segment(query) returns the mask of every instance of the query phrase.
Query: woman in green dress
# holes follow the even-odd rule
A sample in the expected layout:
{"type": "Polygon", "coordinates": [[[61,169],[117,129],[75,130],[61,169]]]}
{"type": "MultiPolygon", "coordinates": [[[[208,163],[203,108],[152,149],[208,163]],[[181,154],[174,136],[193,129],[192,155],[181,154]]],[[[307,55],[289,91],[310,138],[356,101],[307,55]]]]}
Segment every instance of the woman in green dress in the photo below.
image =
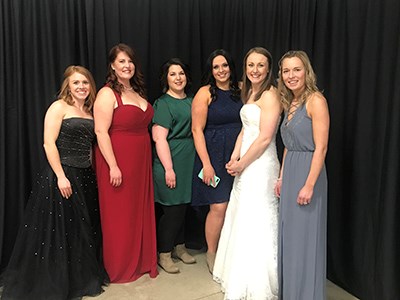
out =
{"type": "Polygon", "coordinates": [[[192,97],[187,96],[186,91],[190,83],[190,78],[187,67],[179,58],[172,58],[162,66],[161,83],[164,94],[154,102],[154,114],[152,130],[152,136],[155,143],[155,157],[153,165],[153,171],[155,195],[155,201],[159,207],[162,214],[157,224],[157,240],[159,256],[159,264],[167,273],[178,273],[179,269],[174,263],[171,256],[181,259],[184,263],[191,264],[197,261],[187,252],[184,241],[184,233],[186,209],[191,200],[192,178],[195,150],[191,130],[191,111],[192,97]]]}

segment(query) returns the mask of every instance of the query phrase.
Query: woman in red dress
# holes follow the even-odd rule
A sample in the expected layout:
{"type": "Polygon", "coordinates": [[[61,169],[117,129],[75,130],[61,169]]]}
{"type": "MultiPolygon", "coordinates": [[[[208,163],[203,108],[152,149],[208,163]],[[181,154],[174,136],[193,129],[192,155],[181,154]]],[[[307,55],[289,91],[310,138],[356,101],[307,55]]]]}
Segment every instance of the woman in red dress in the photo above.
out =
{"type": "Polygon", "coordinates": [[[110,49],[106,84],[98,93],[94,108],[95,130],[98,142],[96,150],[96,169],[99,191],[100,211],[102,226],[103,238],[104,264],[112,283],[122,283],[134,281],[147,272],[153,278],[157,276],[157,262],[156,237],[152,172],[152,159],[150,138],[148,128],[154,113],[153,109],[146,99],[143,75],[138,65],[137,59],[132,49],[124,44],[119,44],[110,49]]]}

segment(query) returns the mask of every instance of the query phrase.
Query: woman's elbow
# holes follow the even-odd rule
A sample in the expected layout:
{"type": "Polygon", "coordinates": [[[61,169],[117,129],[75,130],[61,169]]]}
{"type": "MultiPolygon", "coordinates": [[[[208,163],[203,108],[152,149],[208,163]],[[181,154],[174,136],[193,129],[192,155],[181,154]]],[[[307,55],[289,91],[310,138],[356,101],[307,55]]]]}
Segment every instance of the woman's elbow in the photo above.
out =
{"type": "Polygon", "coordinates": [[[327,144],[325,145],[320,145],[316,146],[314,152],[320,153],[321,155],[321,156],[325,157],[327,153],[328,148],[327,144]]]}
{"type": "Polygon", "coordinates": [[[95,128],[95,130],[94,130],[97,137],[100,137],[108,134],[108,131],[105,130],[101,128],[95,128]]]}
{"type": "Polygon", "coordinates": [[[51,147],[55,147],[55,143],[50,143],[45,141],[43,144],[43,146],[45,153],[47,153],[53,148],[51,147]]]}
{"type": "Polygon", "coordinates": [[[196,126],[192,126],[192,132],[193,138],[195,138],[199,136],[199,135],[203,133],[203,130],[200,128],[196,126]]]}
{"type": "Polygon", "coordinates": [[[271,143],[272,139],[271,137],[266,137],[262,138],[260,142],[261,146],[262,149],[266,149],[269,145],[271,143]]]}

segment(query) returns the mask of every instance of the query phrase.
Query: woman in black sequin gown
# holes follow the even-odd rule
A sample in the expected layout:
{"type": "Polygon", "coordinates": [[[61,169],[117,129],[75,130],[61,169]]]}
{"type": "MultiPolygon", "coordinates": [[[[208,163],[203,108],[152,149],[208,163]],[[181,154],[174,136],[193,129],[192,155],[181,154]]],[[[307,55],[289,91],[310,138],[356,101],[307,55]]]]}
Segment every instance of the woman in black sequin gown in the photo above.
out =
{"type": "Polygon", "coordinates": [[[93,127],[92,108],[95,97],[95,84],[92,76],[88,70],[79,66],[70,66],[65,71],[59,99],[50,106],[45,116],[44,129],[44,149],[49,163],[38,177],[28,202],[10,262],[5,273],[2,299],[74,299],[89,295],[98,295],[103,291],[102,286],[109,281],[103,266],[100,253],[101,237],[96,180],[91,164],[92,144],[95,136],[93,127]]]}

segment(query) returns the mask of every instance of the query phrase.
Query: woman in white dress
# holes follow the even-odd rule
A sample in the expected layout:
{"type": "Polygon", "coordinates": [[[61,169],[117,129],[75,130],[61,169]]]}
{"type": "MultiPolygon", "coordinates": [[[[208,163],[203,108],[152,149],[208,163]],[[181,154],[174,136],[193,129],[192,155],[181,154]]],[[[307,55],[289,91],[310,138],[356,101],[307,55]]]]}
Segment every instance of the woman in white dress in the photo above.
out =
{"type": "Polygon", "coordinates": [[[244,70],[243,77],[242,98],[245,104],[241,110],[241,116],[243,128],[238,137],[231,159],[226,166],[228,173],[235,177],[218,248],[213,273],[214,280],[220,283],[226,299],[278,299],[277,250],[278,226],[278,203],[274,191],[274,186],[279,174],[279,163],[276,150],[275,137],[282,110],[276,88],[272,84],[272,56],[265,48],[257,47],[249,50],[244,59],[243,66],[244,70]]]}

